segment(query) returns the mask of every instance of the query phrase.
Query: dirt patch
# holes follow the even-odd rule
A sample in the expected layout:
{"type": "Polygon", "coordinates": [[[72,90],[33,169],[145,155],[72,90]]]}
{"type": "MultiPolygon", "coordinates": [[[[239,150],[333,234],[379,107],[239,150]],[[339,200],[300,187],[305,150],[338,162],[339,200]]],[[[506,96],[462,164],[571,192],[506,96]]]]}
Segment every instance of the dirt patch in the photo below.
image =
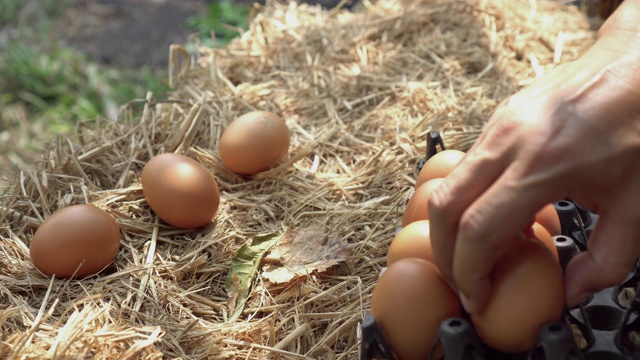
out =
{"type": "Polygon", "coordinates": [[[207,3],[203,0],[175,1],[127,0],[98,0],[90,2],[79,1],[62,17],[60,25],[63,39],[69,44],[79,49],[98,61],[111,64],[129,67],[139,67],[144,65],[163,66],[167,64],[169,46],[173,43],[183,43],[192,32],[187,25],[188,18],[205,12],[207,3]]]}
{"type": "MultiPolygon", "coordinates": [[[[63,41],[87,54],[99,62],[132,68],[146,65],[163,67],[167,65],[170,44],[185,43],[193,31],[187,25],[189,17],[206,14],[211,0],[106,0],[78,1],[62,17],[58,26],[63,41]]],[[[340,0],[309,0],[301,2],[326,7],[333,7],[340,3],[340,0]]],[[[253,3],[264,4],[264,0],[260,1],[248,0],[237,0],[238,4],[249,5],[253,3]]],[[[344,6],[350,7],[356,0],[349,0],[344,6]]]]}

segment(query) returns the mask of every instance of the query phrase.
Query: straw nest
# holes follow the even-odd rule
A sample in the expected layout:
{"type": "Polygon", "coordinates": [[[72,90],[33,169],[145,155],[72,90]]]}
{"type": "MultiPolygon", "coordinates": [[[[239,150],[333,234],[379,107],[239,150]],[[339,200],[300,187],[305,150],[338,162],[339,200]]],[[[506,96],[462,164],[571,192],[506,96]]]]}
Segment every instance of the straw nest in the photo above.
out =
{"type": "Polygon", "coordinates": [[[381,0],[375,4],[365,1],[356,12],[330,11],[304,5],[269,3],[257,12],[248,31],[225,48],[198,47],[196,55],[190,55],[180,46],[171,47],[170,83],[175,89],[168,100],[158,101],[151,96],[123,107],[119,121],[80,125],[73,137],[57,139],[30,170],[17,174],[14,185],[4,191],[0,205],[0,358],[115,359],[197,358],[218,359],[355,359],[359,348],[359,324],[368,309],[369,299],[415,178],[416,164],[425,154],[424,133],[434,128],[442,131],[447,147],[467,150],[499,102],[557,64],[574,59],[593,42],[594,34],[586,18],[578,10],[550,2],[518,0],[415,1],[381,0]],[[79,280],[47,279],[29,261],[29,241],[42,220],[64,206],[89,202],[111,213],[121,228],[121,247],[115,262],[97,276],[79,280]],[[222,194],[221,206],[212,225],[193,231],[177,230],[156,219],[144,200],[139,180],[144,163],[154,155],[165,152],[180,152],[200,161],[216,175],[222,194]],[[238,177],[224,168],[216,150],[224,128],[240,114],[256,109],[274,111],[285,119],[291,131],[290,155],[281,166],[251,178],[238,177]],[[260,267],[239,320],[229,321],[229,301],[224,289],[231,262],[238,249],[259,233],[297,234],[303,249],[297,255],[297,265],[306,265],[306,272],[281,283],[267,280],[260,267]],[[338,252],[325,251],[327,238],[349,245],[338,252]]]}

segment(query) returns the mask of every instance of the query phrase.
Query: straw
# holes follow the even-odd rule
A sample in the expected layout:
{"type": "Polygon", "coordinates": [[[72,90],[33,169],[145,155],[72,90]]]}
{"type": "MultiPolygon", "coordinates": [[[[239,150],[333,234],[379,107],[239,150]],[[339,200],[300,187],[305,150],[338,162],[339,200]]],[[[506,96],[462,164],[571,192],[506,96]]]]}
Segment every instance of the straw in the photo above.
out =
{"type": "Polygon", "coordinates": [[[511,0],[364,1],[352,12],[270,1],[256,13],[248,30],[224,48],[210,48],[197,44],[193,55],[180,45],[170,47],[172,92],[168,99],[155,99],[152,94],[123,106],[116,121],[98,120],[95,125],[81,124],[73,136],[54,141],[31,168],[16,175],[0,197],[0,357],[20,359],[50,358],[135,359],[183,358],[196,359],[350,359],[358,358],[358,327],[369,307],[369,299],[417,174],[416,163],[425,157],[427,131],[440,130],[447,147],[466,151],[477,138],[499,102],[560,64],[576,59],[595,39],[588,20],[577,9],[547,1],[511,0]],[[240,320],[227,323],[228,309],[224,286],[235,251],[257,234],[314,228],[352,244],[352,254],[323,273],[313,272],[276,285],[257,274],[240,320]],[[28,247],[35,230],[46,218],[65,206],[90,202],[113,215],[121,229],[121,247],[115,261],[98,275],[80,280],[47,279],[30,263],[28,247]],[[221,192],[221,204],[212,224],[195,230],[178,230],[155,218],[141,192],[140,172],[152,155],[175,151],[196,159],[215,175],[221,192]],[[242,113],[257,109],[271,111],[284,118],[291,132],[291,150],[281,166],[247,179],[225,169],[218,154],[219,139],[226,126],[242,113]]]}

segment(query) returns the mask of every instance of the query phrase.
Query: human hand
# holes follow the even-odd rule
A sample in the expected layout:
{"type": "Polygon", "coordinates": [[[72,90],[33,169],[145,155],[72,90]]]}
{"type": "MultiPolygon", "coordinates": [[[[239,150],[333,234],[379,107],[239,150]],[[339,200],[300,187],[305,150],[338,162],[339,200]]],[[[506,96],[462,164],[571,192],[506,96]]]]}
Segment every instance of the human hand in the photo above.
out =
{"type": "Polygon", "coordinates": [[[566,301],[569,307],[579,303],[593,291],[619,283],[627,276],[640,252],[640,116],[640,25],[636,24],[640,14],[640,1],[629,0],[623,4],[603,26],[598,41],[578,60],[562,65],[524,90],[516,94],[499,106],[480,137],[461,162],[430,197],[429,208],[433,249],[436,261],[443,274],[453,282],[467,311],[471,313],[482,311],[491,288],[489,275],[497,259],[533,220],[536,212],[548,203],[568,197],[600,214],[598,223],[590,238],[587,251],[578,255],[569,263],[566,274],[566,301]]]}

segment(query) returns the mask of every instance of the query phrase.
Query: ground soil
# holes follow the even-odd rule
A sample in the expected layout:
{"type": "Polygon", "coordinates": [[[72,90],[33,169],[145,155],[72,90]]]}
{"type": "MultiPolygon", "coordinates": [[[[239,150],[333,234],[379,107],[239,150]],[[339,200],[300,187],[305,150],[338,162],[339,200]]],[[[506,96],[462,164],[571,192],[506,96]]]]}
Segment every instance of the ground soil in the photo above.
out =
{"type": "Polygon", "coordinates": [[[174,43],[184,43],[192,32],[187,25],[187,19],[206,12],[206,0],[103,0],[83,1],[79,0],[76,5],[72,6],[60,21],[60,35],[66,43],[77,48],[99,62],[132,68],[148,65],[153,66],[162,66],[166,64],[170,45],[174,43]]]}
{"type": "MultiPolygon", "coordinates": [[[[131,68],[147,65],[152,66],[166,66],[168,60],[169,46],[175,43],[185,43],[192,33],[187,24],[190,17],[206,14],[208,4],[213,0],[77,0],[76,4],[69,9],[61,19],[58,27],[61,38],[67,43],[79,49],[99,62],[131,68]]],[[[302,2],[330,7],[339,4],[339,0],[307,0],[302,2]]],[[[237,0],[237,3],[248,4],[265,2],[250,0],[237,0]]]]}

